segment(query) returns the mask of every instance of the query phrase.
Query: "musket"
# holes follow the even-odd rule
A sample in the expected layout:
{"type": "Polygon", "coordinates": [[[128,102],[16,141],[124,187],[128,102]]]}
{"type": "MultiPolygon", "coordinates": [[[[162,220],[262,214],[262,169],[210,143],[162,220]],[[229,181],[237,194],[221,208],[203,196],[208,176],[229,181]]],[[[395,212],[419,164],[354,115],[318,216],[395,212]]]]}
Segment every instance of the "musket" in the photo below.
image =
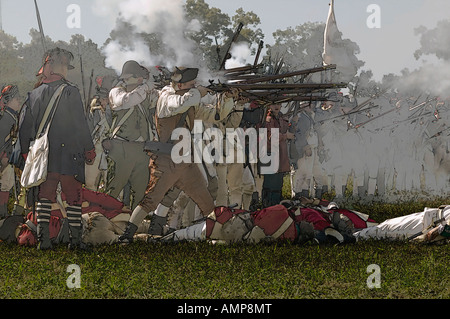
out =
{"type": "Polygon", "coordinates": [[[89,88],[88,93],[88,100],[86,104],[86,115],[89,111],[90,107],[90,101],[92,92],[92,88],[94,73],[94,69],[92,69],[91,72],[89,88]]]}
{"type": "MultiPolygon", "coordinates": [[[[289,158],[291,159],[295,159],[299,158],[299,155],[295,144],[295,140],[289,140],[288,142],[289,158]]],[[[294,105],[293,116],[294,118],[296,116],[300,108],[300,101],[293,101],[294,105]]],[[[292,120],[292,118],[288,129],[289,133],[295,134],[296,130],[297,130],[296,123],[294,124],[292,120]]],[[[294,168],[298,168],[295,162],[294,164],[294,168]]]]}
{"type": "Polygon", "coordinates": [[[313,90],[323,90],[330,89],[343,88],[348,85],[345,83],[300,83],[296,84],[284,83],[273,83],[253,84],[229,83],[223,84],[225,83],[213,84],[214,81],[210,81],[210,84],[207,88],[213,91],[220,92],[228,91],[234,88],[239,89],[243,91],[274,91],[277,93],[282,93],[287,90],[298,90],[303,92],[313,90]]]}
{"type": "Polygon", "coordinates": [[[280,71],[284,64],[284,55],[277,64],[276,63],[274,74],[275,75],[279,74],[280,71]]]}
{"type": "Polygon", "coordinates": [[[347,85],[347,83],[303,83],[295,84],[285,83],[287,84],[281,83],[276,83],[272,84],[226,84],[231,88],[236,88],[247,91],[252,90],[275,90],[280,91],[288,89],[311,90],[320,90],[341,88],[345,88],[347,85]]]}
{"type": "Polygon", "coordinates": [[[219,64],[221,63],[220,50],[220,49],[217,38],[215,35],[216,51],[218,60],[217,58],[218,65],[219,64]]]}
{"type": "Polygon", "coordinates": [[[340,118],[344,118],[349,115],[357,114],[366,111],[368,111],[374,108],[381,107],[378,105],[373,105],[369,107],[364,109],[360,109],[355,111],[351,111],[341,115],[336,116],[326,119],[324,119],[318,122],[318,123],[322,124],[328,121],[331,121],[340,118]]]}
{"type": "Polygon", "coordinates": [[[296,71],[282,74],[265,76],[253,79],[250,79],[245,82],[248,84],[253,84],[257,83],[273,81],[281,79],[288,78],[301,75],[307,75],[309,74],[321,72],[330,69],[336,69],[336,65],[327,65],[329,66],[325,66],[314,68],[296,71]]]}
{"type": "Polygon", "coordinates": [[[242,30],[243,26],[244,26],[242,22],[240,22],[232,38],[231,42],[226,51],[223,57],[222,61],[220,65],[219,70],[224,70],[225,68],[226,61],[227,61],[229,57],[229,53],[233,44],[237,39],[239,35],[242,30]]]}
{"type": "Polygon", "coordinates": [[[303,102],[312,101],[310,102],[324,101],[328,101],[330,100],[326,97],[318,96],[294,96],[290,97],[276,96],[270,96],[266,97],[262,97],[261,100],[265,101],[267,103],[277,104],[295,101],[303,102]]]}
{"type": "Polygon", "coordinates": [[[329,100],[328,98],[308,95],[317,90],[322,91],[322,90],[333,89],[341,87],[346,87],[347,83],[320,83],[316,84],[312,83],[290,84],[233,84],[235,83],[226,84],[221,83],[215,84],[211,80],[210,84],[207,88],[212,91],[218,93],[230,91],[233,89],[238,89],[240,96],[254,100],[263,101],[267,104],[280,103],[284,103],[290,101],[325,101],[329,100]]]}
{"type": "Polygon", "coordinates": [[[80,50],[80,40],[78,40],[78,50],[80,62],[80,69],[81,75],[82,87],[83,91],[84,103],[85,105],[88,104],[88,99],[86,96],[86,91],[85,84],[84,73],[82,57],[80,50]]]}
{"type": "Polygon", "coordinates": [[[351,128],[353,129],[357,129],[373,121],[386,115],[399,109],[399,107],[394,107],[394,108],[381,114],[370,119],[366,121],[356,125],[351,128]]]}
{"type": "Polygon", "coordinates": [[[233,68],[225,70],[224,71],[225,76],[235,76],[237,72],[238,74],[242,73],[256,70],[264,66],[264,64],[260,63],[262,64],[255,65],[251,65],[240,67],[233,68]]]}
{"type": "Polygon", "coordinates": [[[37,2],[37,0],[34,0],[36,13],[37,17],[38,24],[40,32],[42,44],[43,45],[44,53],[47,52],[47,49],[45,41],[45,37],[42,25],[42,23],[41,19],[37,2]]]}
{"type": "Polygon", "coordinates": [[[428,227],[417,233],[409,237],[408,240],[412,240],[418,237],[423,234],[425,234],[433,228],[434,228],[440,225],[440,224],[444,224],[446,221],[443,212],[447,206],[443,205],[438,208],[438,219],[431,223],[428,227]]]}
{"type": "Polygon", "coordinates": [[[410,112],[411,111],[415,109],[425,105],[433,101],[438,99],[438,97],[434,97],[436,98],[430,99],[417,105],[413,105],[415,106],[409,108],[410,112]]]}
{"type": "MultiPolygon", "coordinates": [[[[431,111],[414,117],[409,117],[405,119],[398,121],[394,121],[394,123],[384,126],[380,128],[376,129],[377,131],[394,126],[398,124],[410,121],[413,121],[417,119],[425,117],[430,115],[434,115],[436,113],[431,111]]],[[[441,135],[441,133],[449,129],[450,129],[450,128],[446,129],[445,129],[435,134],[428,139],[431,139],[440,135],[441,135]]],[[[435,121],[437,120],[433,120],[433,122],[435,121]]],[[[449,111],[444,112],[445,113],[449,111]]]]}
{"type": "Polygon", "coordinates": [[[418,116],[410,118],[408,118],[401,120],[395,121],[392,123],[388,125],[386,125],[382,127],[375,129],[375,131],[379,131],[383,129],[389,128],[390,127],[395,126],[402,123],[410,121],[413,121],[419,118],[425,117],[426,116],[432,114],[432,112],[427,112],[429,113],[422,114],[418,116]]]}
{"type": "Polygon", "coordinates": [[[261,51],[262,51],[264,45],[264,41],[261,40],[259,43],[258,49],[255,59],[254,64],[255,68],[258,64],[259,59],[261,51]]]}
{"type": "Polygon", "coordinates": [[[251,74],[244,74],[240,75],[234,75],[226,76],[228,81],[242,81],[247,83],[248,80],[254,79],[258,79],[262,77],[261,75],[251,74]]]}
{"type": "Polygon", "coordinates": [[[382,95],[388,91],[388,89],[384,89],[384,90],[380,92],[375,94],[367,100],[365,101],[359,105],[358,105],[349,111],[351,112],[358,111],[362,109],[363,107],[369,103],[374,99],[382,95]]]}

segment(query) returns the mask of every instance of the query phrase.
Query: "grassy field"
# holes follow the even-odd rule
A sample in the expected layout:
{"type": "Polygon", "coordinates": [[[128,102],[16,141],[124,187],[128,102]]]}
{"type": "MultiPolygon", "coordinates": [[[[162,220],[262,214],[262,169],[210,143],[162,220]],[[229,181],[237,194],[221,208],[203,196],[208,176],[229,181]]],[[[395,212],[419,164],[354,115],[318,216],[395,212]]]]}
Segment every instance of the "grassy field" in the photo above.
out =
{"type": "MultiPolygon", "coordinates": [[[[58,247],[52,251],[39,251],[35,249],[0,243],[0,298],[24,299],[31,298],[86,299],[227,299],[317,299],[329,298],[352,299],[450,299],[449,245],[423,245],[401,242],[370,241],[340,246],[295,245],[290,243],[265,244],[252,246],[240,245],[223,246],[205,243],[153,244],[136,243],[129,246],[104,246],[85,251],[69,251],[64,247],[58,247]],[[73,264],[80,266],[80,288],[69,288],[67,281],[72,274],[66,270],[73,264]],[[380,272],[380,288],[369,288],[367,281],[372,272],[368,271],[368,266],[378,264],[380,272]]],[[[424,206],[435,207],[444,203],[442,199],[431,202],[392,204],[375,204],[357,207],[354,203],[352,208],[368,213],[378,221],[423,210],[424,206]]]]}

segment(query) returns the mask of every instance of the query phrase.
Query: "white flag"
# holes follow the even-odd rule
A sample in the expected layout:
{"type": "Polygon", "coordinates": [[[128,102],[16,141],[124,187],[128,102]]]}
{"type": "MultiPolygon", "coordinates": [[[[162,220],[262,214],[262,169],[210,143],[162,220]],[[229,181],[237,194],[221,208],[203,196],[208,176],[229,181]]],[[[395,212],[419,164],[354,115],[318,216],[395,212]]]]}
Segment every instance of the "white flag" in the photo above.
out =
{"type": "Polygon", "coordinates": [[[336,69],[339,73],[339,80],[345,82],[351,81],[356,74],[358,69],[356,65],[352,63],[351,57],[344,46],[342,35],[337,26],[334,10],[334,0],[331,0],[330,8],[324,34],[324,41],[323,64],[326,65],[336,64],[336,69]]]}

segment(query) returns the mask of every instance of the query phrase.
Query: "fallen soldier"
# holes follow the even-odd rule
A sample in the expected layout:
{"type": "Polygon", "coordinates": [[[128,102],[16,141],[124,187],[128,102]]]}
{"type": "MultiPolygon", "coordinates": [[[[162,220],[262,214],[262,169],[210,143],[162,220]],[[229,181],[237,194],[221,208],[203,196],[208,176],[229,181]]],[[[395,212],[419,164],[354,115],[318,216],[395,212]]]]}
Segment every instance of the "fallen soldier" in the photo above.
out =
{"type": "MultiPolygon", "coordinates": [[[[82,193],[83,198],[82,213],[82,224],[83,228],[82,241],[85,244],[94,246],[102,244],[112,244],[117,242],[118,238],[123,232],[127,224],[132,211],[126,208],[123,203],[106,194],[96,192],[83,188],[82,193]]],[[[5,242],[16,243],[20,245],[31,246],[37,245],[36,223],[36,215],[31,212],[25,218],[22,216],[10,216],[0,222],[0,240],[5,242]]],[[[65,205],[64,198],[59,198],[58,203],[52,206],[49,230],[51,239],[54,244],[68,244],[70,238],[67,217],[64,207],[65,205]]],[[[148,222],[143,223],[138,231],[143,232],[147,232],[148,226],[148,222]]]]}
{"type": "Polygon", "coordinates": [[[299,201],[285,201],[281,204],[253,212],[232,209],[227,207],[218,207],[203,221],[189,227],[178,230],[161,238],[160,241],[209,241],[213,243],[232,243],[243,242],[253,244],[263,242],[269,242],[281,240],[285,240],[300,244],[311,241],[321,244],[328,243],[339,244],[355,242],[354,232],[376,224],[376,222],[370,219],[367,215],[352,211],[338,208],[336,204],[324,201],[303,199],[299,201]]]}
{"type": "Polygon", "coordinates": [[[366,240],[370,239],[381,240],[413,240],[417,242],[421,242],[428,243],[447,240],[450,236],[450,206],[442,206],[438,208],[425,208],[424,211],[400,217],[389,219],[378,225],[364,229],[354,234],[357,240],[366,240]]]}

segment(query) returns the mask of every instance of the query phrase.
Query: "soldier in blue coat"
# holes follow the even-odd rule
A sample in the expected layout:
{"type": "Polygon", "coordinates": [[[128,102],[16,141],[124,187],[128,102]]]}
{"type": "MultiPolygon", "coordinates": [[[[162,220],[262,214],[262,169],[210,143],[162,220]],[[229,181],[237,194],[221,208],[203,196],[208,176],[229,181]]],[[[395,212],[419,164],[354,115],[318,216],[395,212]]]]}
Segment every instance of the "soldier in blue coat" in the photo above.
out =
{"type": "Polygon", "coordinates": [[[95,151],[85,115],[80,93],[77,87],[69,83],[66,79],[69,70],[73,68],[70,64],[74,56],[68,51],[56,47],[45,54],[44,64],[38,74],[40,81],[39,85],[28,94],[28,98],[25,104],[25,115],[19,131],[22,154],[26,157],[31,141],[36,138],[37,131],[50,100],[57,89],[63,84],[67,85],[62,92],[48,135],[49,141],[48,168],[48,179],[40,185],[38,190],[36,210],[38,226],[37,233],[39,244],[38,249],[52,249],[49,233],[49,224],[51,212],[57,202],[57,194],[59,186],[65,196],[67,204],[65,206],[71,235],[70,247],[79,247],[81,243],[81,225],[82,185],[85,181],[85,164],[92,164],[95,158],[95,151]]]}

